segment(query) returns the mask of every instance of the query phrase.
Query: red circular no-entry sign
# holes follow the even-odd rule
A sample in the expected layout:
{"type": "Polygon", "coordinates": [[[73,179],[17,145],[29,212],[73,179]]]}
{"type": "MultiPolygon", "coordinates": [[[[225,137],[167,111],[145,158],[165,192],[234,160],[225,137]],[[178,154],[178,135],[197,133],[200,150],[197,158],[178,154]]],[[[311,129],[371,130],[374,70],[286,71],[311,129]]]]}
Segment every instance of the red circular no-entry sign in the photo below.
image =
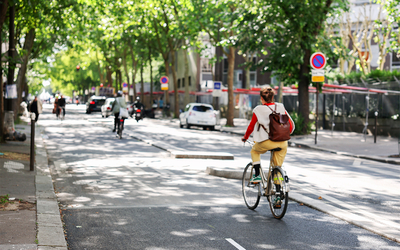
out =
{"type": "Polygon", "coordinates": [[[169,80],[167,76],[164,76],[160,78],[160,83],[163,84],[167,84],[169,80]]]}
{"type": "Polygon", "coordinates": [[[320,52],[315,52],[310,58],[310,63],[313,68],[317,70],[322,69],[325,67],[326,63],[326,58],[324,54],[320,52]]]}

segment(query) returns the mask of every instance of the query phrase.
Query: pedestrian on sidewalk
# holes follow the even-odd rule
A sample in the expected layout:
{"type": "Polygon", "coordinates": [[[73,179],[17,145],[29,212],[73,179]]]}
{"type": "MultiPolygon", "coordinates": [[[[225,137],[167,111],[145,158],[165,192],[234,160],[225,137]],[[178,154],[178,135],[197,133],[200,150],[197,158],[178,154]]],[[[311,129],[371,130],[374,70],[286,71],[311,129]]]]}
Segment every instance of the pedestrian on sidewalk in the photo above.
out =
{"type": "Polygon", "coordinates": [[[265,88],[260,91],[261,105],[256,106],[253,110],[253,114],[252,119],[242,140],[244,143],[254,131],[253,138],[255,143],[251,150],[252,163],[255,170],[255,176],[251,182],[260,182],[261,180],[260,174],[261,154],[263,154],[270,150],[277,148],[281,148],[281,150],[274,152],[272,161],[275,166],[282,166],[287,150],[288,145],[287,141],[270,141],[268,133],[264,128],[269,129],[269,115],[275,110],[276,113],[285,114],[289,116],[290,129],[290,133],[293,133],[295,126],[293,120],[287,112],[283,104],[274,102],[274,90],[271,88],[265,88]]]}
{"type": "Polygon", "coordinates": [[[42,112],[42,103],[37,97],[36,95],[34,99],[31,103],[30,106],[30,111],[34,113],[35,113],[35,122],[39,121],[38,120],[39,114],[43,113],[42,112]]]}

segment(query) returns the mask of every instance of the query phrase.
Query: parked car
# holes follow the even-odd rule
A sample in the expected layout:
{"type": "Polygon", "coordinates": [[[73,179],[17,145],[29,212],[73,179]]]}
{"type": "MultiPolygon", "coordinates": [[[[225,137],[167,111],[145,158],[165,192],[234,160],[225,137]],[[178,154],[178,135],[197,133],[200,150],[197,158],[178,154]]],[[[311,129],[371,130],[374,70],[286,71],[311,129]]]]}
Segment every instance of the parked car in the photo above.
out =
{"type": "Polygon", "coordinates": [[[112,98],[107,98],[105,102],[101,107],[101,114],[103,118],[106,117],[106,118],[110,116],[111,114],[112,116],[112,106],[115,100],[115,98],[111,97],[112,98]]]}
{"type": "Polygon", "coordinates": [[[127,103],[128,112],[131,117],[132,117],[133,113],[133,103],[128,101],[129,102],[125,102],[127,103]]]}
{"type": "Polygon", "coordinates": [[[92,112],[101,112],[101,106],[105,103],[106,97],[104,96],[91,96],[86,104],[86,113],[89,114],[92,112]]]}
{"type": "Polygon", "coordinates": [[[180,123],[180,128],[183,128],[185,125],[188,129],[192,126],[203,127],[204,130],[208,128],[214,130],[217,123],[217,119],[216,112],[210,104],[200,103],[189,103],[185,108],[185,110],[181,113],[179,117],[180,123]]]}

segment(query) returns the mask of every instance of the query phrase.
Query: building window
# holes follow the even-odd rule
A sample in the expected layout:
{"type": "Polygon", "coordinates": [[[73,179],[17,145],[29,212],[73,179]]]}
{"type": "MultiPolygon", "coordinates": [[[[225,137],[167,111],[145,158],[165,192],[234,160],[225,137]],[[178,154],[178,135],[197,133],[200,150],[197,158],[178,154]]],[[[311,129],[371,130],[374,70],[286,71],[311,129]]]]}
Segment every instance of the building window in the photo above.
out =
{"type": "Polygon", "coordinates": [[[177,84],[179,89],[180,87],[180,79],[178,79],[178,83],[177,84]]]}
{"type": "Polygon", "coordinates": [[[227,72],[228,70],[228,59],[226,58],[224,58],[223,63],[223,68],[224,72],[227,72]]]}
{"type": "Polygon", "coordinates": [[[182,78],[182,87],[185,87],[185,78],[182,78]]]}
{"type": "Polygon", "coordinates": [[[400,52],[399,54],[395,52],[392,52],[392,65],[395,66],[400,66],[400,52]]]}
{"type": "Polygon", "coordinates": [[[210,72],[212,71],[211,66],[209,62],[209,59],[202,58],[201,61],[201,68],[202,72],[210,72]]]}
{"type": "Polygon", "coordinates": [[[190,75],[188,79],[189,85],[190,87],[191,85],[191,77],[190,75]]]}

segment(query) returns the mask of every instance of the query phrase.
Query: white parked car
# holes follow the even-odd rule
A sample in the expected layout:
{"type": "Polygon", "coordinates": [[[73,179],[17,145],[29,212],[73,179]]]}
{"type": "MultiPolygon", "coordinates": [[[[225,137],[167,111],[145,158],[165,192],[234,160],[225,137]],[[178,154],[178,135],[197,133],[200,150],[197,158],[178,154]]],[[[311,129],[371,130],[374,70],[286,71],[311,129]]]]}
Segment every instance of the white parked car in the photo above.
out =
{"type": "Polygon", "coordinates": [[[104,101],[106,102],[101,106],[101,114],[103,118],[112,115],[112,106],[115,100],[115,98],[108,98],[104,101]]]}
{"type": "Polygon", "coordinates": [[[218,121],[216,112],[213,107],[209,104],[199,103],[189,103],[185,108],[184,112],[181,113],[179,117],[180,121],[180,126],[182,129],[185,125],[188,129],[192,126],[203,127],[204,130],[208,128],[214,130],[216,125],[218,121]]]}

